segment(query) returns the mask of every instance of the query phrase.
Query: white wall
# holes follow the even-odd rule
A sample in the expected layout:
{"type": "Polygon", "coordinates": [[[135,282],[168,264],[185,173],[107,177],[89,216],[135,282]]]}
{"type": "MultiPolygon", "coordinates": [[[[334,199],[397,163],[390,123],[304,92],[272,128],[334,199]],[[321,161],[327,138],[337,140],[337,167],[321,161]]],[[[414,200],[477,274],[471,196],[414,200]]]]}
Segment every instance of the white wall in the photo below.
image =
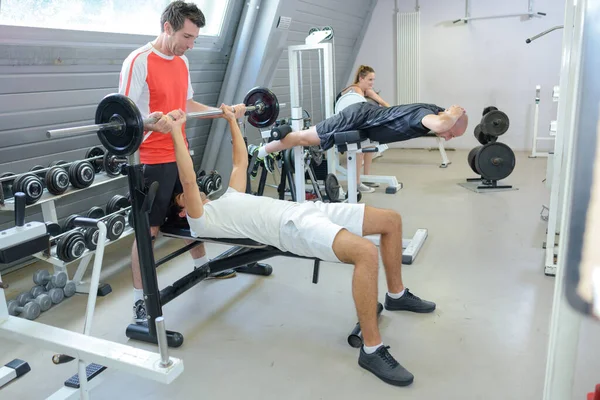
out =
{"type": "MultiPolygon", "coordinates": [[[[552,103],[552,89],[559,81],[563,30],[555,31],[529,44],[525,44],[525,39],[556,25],[563,25],[564,0],[534,0],[534,10],[547,13],[547,17],[522,20],[518,17],[469,21],[467,24],[450,22],[464,16],[465,0],[421,0],[421,61],[420,101],[437,104],[443,107],[459,104],[466,108],[470,116],[470,126],[464,137],[450,141],[447,146],[457,148],[471,148],[479,144],[471,133],[481,118],[484,106],[495,105],[510,117],[510,129],[500,140],[516,150],[530,150],[532,145],[533,109],[536,85],[542,85],[539,136],[547,135],[550,121],[556,119],[557,103],[552,103]]],[[[379,0],[355,65],[370,64],[376,71],[375,87],[388,102],[396,103],[395,21],[395,0],[379,0]]],[[[528,0],[506,0],[502,2],[471,0],[470,12],[472,17],[526,12],[528,0]]],[[[415,0],[398,0],[398,11],[414,12],[415,0]]],[[[431,140],[417,139],[402,143],[401,147],[422,147],[431,145],[431,140]]],[[[548,148],[540,141],[540,149],[548,148]]]]}

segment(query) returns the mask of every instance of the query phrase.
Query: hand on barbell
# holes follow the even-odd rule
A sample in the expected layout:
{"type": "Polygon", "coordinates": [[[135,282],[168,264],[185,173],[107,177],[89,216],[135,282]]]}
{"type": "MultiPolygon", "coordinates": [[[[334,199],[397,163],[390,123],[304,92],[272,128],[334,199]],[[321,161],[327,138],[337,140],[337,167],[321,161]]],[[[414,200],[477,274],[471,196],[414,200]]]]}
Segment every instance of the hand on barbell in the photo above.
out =
{"type": "Polygon", "coordinates": [[[168,113],[167,115],[169,120],[170,120],[170,124],[172,128],[177,127],[181,127],[186,121],[187,117],[186,113],[183,110],[179,109],[178,110],[174,110],[168,113]]]}
{"type": "Polygon", "coordinates": [[[223,118],[229,121],[235,121],[237,118],[238,109],[236,107],[238,106],[232,106],[234,107],[224,104],[223,103],[220,107],[223,113],[223,118]]]}
{"type": "Polygon", "coordinates": [[[236,120],[237,119],[243,118],[246,112],[246,105],[242,103],[241,103],[233,106],[236,120]]]}
{"type": "Polygon", "coordinates": [[[158,121],[153,124],[146,124],[144,127],[145,130],[162,133],[168,133],[172,130],[170,119],[165,115],[161,112],[154,112],[147,117],[158,119],[158,121]]]}

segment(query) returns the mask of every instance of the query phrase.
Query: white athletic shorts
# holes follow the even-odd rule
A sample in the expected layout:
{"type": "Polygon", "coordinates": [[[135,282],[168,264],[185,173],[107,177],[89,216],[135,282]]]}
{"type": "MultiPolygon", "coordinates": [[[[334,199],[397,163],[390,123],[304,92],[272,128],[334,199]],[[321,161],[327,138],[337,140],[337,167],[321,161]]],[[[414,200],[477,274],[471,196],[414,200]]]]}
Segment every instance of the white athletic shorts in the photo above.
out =
{"type": "Polygon", "coordinates": [[[302,256],[315,257],[324,261],[335,262],[340,262],[332,248],[334,240],[339,231],[344,228],[350,232],[362,237],[365,205],[361,204],[312,202],[307,201],[285,212],[282,217],[280,233],[280,239],[283,250],[302,256]]]}

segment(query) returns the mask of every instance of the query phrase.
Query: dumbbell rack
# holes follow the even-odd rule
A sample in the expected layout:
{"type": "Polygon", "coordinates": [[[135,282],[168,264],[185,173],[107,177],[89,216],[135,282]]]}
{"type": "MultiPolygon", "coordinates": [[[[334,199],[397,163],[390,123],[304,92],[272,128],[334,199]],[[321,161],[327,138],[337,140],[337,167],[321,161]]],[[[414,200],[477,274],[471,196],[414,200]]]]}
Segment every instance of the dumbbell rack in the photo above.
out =
{"type": "MultiPolygon", "coordinates": [[[[40,205],[42,210],[43,220],[46,222],[58,222],[56,210],[55,201],[74,193],[78,193],[86,189],[77,189],[71,186],[63,194],[57,195],[53,195],[46,190],[42,196],[36,203],[25,207],[28,208],[40,205]]],[[[88,249],[87,248],[79,259],[79,265],[72,279],[76,284],[76,293],[84,294],[88,294],[90,285],[86,282],[82,280],[86,272],[90,262],[95,252],[88,249]]],[[[66,267],[71,262],[65,262],[59,259],[56,255],[56,248],[55,246],[50,249],[50,254],[43,252],[35,253],[34,257],[47,262],[53,265],[55,274],[62,271],[68,272],[66,267]]],[[[104,172],[96,174],[95,180],[87,189],[94,188],[125,177],[123,175],[115,177],[109,176],[104,172]]],[[[14,212],[15,205],[14,198],[10,198],[0,205],[0,212],[14,212]]],[[[127,227],[119,238],[113,241],[107,240],[105,246],[107,246],[133,233],[132,227],[127,227]]]]}

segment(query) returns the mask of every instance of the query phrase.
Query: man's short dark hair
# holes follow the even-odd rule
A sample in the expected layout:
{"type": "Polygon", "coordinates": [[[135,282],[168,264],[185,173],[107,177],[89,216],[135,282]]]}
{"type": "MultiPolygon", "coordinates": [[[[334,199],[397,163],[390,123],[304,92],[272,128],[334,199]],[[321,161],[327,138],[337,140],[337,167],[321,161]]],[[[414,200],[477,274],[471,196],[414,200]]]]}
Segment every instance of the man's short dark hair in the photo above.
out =
{"type": "Polygon", "coordinates": [[[187,3],[183,1],[173,1],[164,10],[161,17],[161,32],[164,32],[164,26],[165,22],[169,22],[175,32],[183,28],[185,20],[188,19],[199,28],[203,28],[206,24],[205,17],[201,10],[193,3],[187,3]]]}

